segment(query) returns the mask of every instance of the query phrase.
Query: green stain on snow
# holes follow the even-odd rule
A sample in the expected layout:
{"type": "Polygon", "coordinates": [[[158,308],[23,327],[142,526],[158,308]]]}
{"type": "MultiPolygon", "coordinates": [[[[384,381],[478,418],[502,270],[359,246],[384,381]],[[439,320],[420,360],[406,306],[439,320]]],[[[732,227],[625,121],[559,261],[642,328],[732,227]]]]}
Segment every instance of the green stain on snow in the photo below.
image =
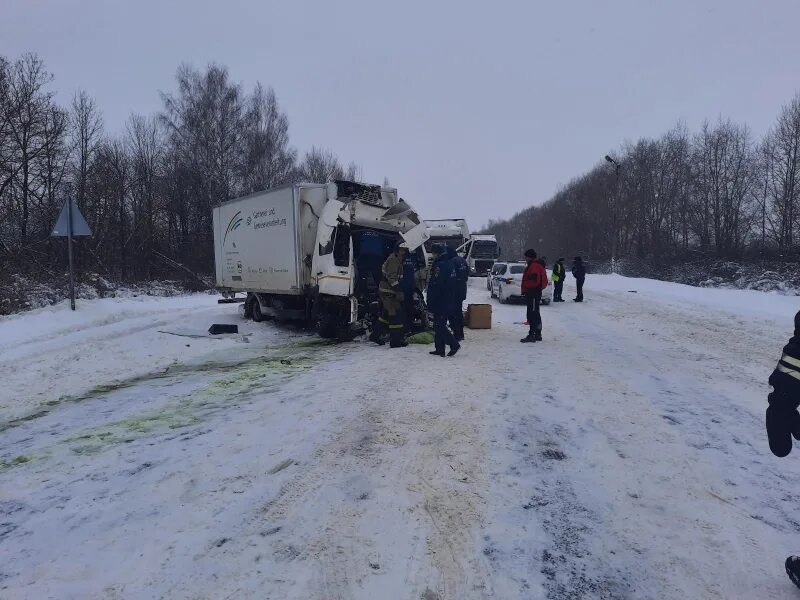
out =
{"type": "MultiPolygon", "coordinates": [[[[221,372],[234,372],[238,374],[240,370],[252,367],[257,371],[261,363],[280,362],[284,360],[293,361],[297,358],[291,355],[291,350],[320,348],[337,344],[336,341],[309,336],[271,348],[276,352],[288,352],[285,356],[256,357],[236,363],[222,361],[187,365],[175,363],[164,369],[92,387],[87,392],[74,396],[65,395],[43,403],[50,408],[66,403],[75,403],[107,396],[119,390],[158,379],[177,377],[183,374],[221,372]]],[[[26,422],[47,415],[49,409],[41,409],[27,415],[4,422],[0,422],[0,432],[16,427],[26,422]]],[[[293,374],[295,371],[292,364],[285,364],[283,369],[274,369],[273,374],[281,371],[285,374],[293,374]]],[[[227,385],[235,385],[240,379],[224,383],[229,377],[219,382],[218,387],[223,388],[227,385]]],[[[300,363],[294,368],[310,368],[302,365],[303,357],[299,357],[300,363]]],[[[242,376],[253,378],[254,372],[242,376]]],[[[310,362],[317,362],[319,358],[315,357],[310,362]]]]}
{"type": "Polygon", "coordinates": [[[152,435],[165,434],[171,431],[199,424],[209,415],[236,407],[241,400],[253,400],[255,394],[273,392],[297,375],[313,367],[322,357],[315,354],[298,352],[255,357],[239,363],[215,367],[226,372],[225,376],[213,380],[207,385],[181,397],[159,410],[144,413],[92,429],[66,439],[75,453],[90,454],[112,445],[127,443],[152,435]]]}
{"type": "Polygon", "coordinates": [[[24,455],[19,455],[9,459],[0,459],[0,470],[5,470],[30,462],[32,459],[32,457],[24,455]]]}

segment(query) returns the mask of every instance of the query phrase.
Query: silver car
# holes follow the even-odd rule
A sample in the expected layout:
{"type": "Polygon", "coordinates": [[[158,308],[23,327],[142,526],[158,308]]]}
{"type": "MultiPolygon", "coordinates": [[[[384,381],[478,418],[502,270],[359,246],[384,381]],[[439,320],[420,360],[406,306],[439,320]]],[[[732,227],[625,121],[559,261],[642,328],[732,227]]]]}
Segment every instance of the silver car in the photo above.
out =
{"type": "MultiPolygon", "coordinates": [[[[502,263],[503,267],[493,278],[493,286],[491,290],[492,297],[498,297],[501,304],[524,299],[521,289],[522,278],[528,264],[521,262],[514,262],[512,263],[502,263]]],[[[548,285],[542,292],[542,298],[541,303],[544,305],[550,304],[552,300],[552,286],[548,285]]]]}

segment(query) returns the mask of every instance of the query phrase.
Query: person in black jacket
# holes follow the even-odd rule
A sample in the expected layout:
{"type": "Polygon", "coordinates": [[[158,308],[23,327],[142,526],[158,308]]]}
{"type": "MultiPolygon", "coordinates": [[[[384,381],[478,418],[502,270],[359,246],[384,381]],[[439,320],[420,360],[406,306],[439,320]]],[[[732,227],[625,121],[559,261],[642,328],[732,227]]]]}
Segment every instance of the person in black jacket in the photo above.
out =
{"type": "MultiPolygon", "coordinates": [[[[800,441],[800,414],[797,409],[800,404],[800,311],[794,316],[794,334],[784,348],[782,355],[769,379],[769,383],[773,390],[768,396],[769,405],[766,411],[766,427],[770,449],[775,456],[784,457],[792,451],[792,437],[800,441]]],[[[790,579],[800,588],[800,556],[789,556],[785,562],[785,569],[790,579]]]]}
{"type": "Polygon", "coordinates": [[[553,302],[564,302],[562,295],[564,282],[566,276],[566,272],[564,264],[564,257],[558,259],[556,263],[554,263],[552,271],[552,280],[554,284],[553,302]]]}
{"type": "Polygon", "coordinates": [[[455,281],[455,286],[451,312],[448,320],[454,336],[457,341],[462,341],[464,337],[463,303],[467,296],[467,291],[469,275],[469,268],[465,259],[461,256],[457,254],[453,248],[447,246],[446,251],[447,257],[450,259],[455,281]]]}
{"type": "Polygon", "coordinates": [[[577,293],[576,297],[573,301],[577,302],[583,302],[583,289],[586,273],[585,266],[581,257],[577,255],[574,259],[572,266],[572,273],[576,281],[577,293]]]}
{"type": "Polygon", "coordinates": [[[449,346],[450,350],[447,356],[453,356],[458,352],[460,345],[446,324],[451,313],[455,296],[455,275],[453,271],[451,260],[447,257],[444,247],[440,244],[434,244],[431,250],[434,259],[432,265],[427,290],[427,304],[434,317],[434,326],[435,350],[429,353],[433,355],[445,356],[445,347],[449,346]]]}

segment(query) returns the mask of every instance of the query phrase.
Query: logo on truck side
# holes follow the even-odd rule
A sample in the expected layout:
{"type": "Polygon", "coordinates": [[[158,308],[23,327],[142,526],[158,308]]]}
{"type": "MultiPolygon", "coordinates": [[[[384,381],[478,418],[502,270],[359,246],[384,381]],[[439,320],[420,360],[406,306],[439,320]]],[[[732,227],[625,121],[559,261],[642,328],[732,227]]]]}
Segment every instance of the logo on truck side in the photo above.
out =
{"type": "Polygon", "coordinates": [[[243,220],[240,216],[242,211],[238,211],[230,220],[225,233],[223,240],[223,245],[225,244],[228,234],[232,231],[240,227],[243,220]]]}

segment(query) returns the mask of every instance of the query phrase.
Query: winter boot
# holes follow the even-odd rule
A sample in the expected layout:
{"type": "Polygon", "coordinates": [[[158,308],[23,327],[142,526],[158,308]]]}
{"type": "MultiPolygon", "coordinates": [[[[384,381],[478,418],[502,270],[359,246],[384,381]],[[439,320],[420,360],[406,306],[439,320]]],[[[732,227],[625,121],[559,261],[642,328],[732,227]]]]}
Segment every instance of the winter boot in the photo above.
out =
{"type": "Polygon", "coordinates": [[[404,339],[403,329],[391,329],[390,332],[390,348],[398,348],[405,347],[409,344],[404,339]]]}
{"type": "Polygon", "coordinates": [[[796,556],[791,556],[786,559],[785,565],[785,569],[787,574],[791,580],[796,586],[800,588],[800,557],[796,556]]]}
{"type": "Polygon", "coordinates": [[[373,331],[369,336],[369,340],[377,344],[382,346],[386,344],[385,340],[381,334],[377,331],[373,331]]]}

